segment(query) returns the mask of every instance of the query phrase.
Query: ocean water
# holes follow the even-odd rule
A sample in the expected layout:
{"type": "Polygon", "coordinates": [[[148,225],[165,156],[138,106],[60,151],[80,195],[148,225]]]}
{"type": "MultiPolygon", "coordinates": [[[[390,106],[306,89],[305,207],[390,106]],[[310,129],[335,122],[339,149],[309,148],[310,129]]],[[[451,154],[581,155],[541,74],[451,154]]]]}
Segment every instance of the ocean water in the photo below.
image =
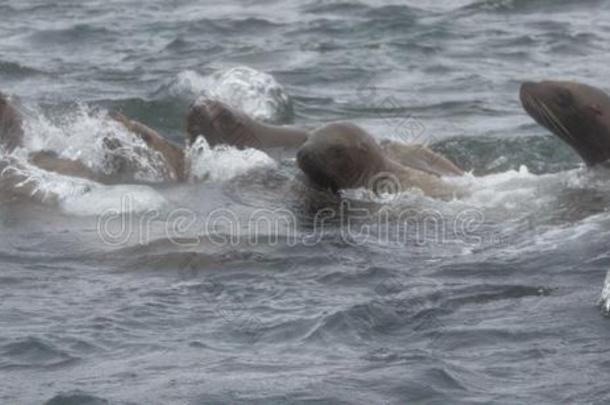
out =
{"type": "Polygon", "coordinates": [[[308,0],[147,1],[5,0],[0,3],[0,91],[9,95],[25,116],[26,147],[2,158],[4,165],[20,171],[36,194],[1,195],[0,214],[0,404],[424,404],[609,403],[610,281],[605,281],[610,262],[610,172],[586,170],[574,153],[528,117],[517,100],[520,82],[546,78],[579,80],[610,91],[610,1],[537,0],[338,1],[308,0]],[[183,142],[185,109],[201,95],[220,97],[262,120],[311,128],[336,119],[354,121],[378,137],[425,143],[468,170],[466,177],[452,180],[466,195],[447,202],[426,198],[415,190],[377,195],[355,189],[336,197],[309,188],[287,152],[275,157],[256,150],[212,149],[201,141],[189,153],[195,179],[185,185],[162,185],[158,158],[107,118],[107,111],[118,110],[149,125],[176,142],[183,142]],[[31,150],[53,150],[99,171],[109,171],[101,140],[111,135],[127,143],[121,153],[138,157],[141,184],[107,186],[37,170],[23,160],[31,150]]]}

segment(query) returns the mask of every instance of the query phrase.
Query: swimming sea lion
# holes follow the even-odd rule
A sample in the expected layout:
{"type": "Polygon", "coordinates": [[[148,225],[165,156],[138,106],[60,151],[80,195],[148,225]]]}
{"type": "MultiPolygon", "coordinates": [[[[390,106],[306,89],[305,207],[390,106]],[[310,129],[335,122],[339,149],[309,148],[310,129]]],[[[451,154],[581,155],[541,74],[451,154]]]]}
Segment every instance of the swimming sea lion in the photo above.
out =
{"type": "MultiPolygon", "coordinates": [[[[169,181],[176,181],[180,182],[186,180],[187,176],[185,164],[185,156],[183,148],[179,146],[162,136],[152,129],[137,121],[132,120],[120,113],[116,112],[112,112],[108,114],[113,119],[122,124],[128,131],[142,140],[153,150],[160,153],[165,161],[167,169],[167,173],[164,180],[169,181]]],[[[120,147],[120,145],[110,145],[111,148],[120,147]]]]}
{"type": "MultiPolygon", "coordinates": [[[[44,170],[64,175],[83,178],[106,184],[114,184],[128,182],[142,182],[137,180],[135,174],[138,169],[137,162],[131,162],[120,154],[109,154],[115,169],[112,175],[97,172],[88,167],[78,160],[64,158],[51,151],[40,151],[29,154],[28,162],[44,170]]],[[[130,134],[144,141],[152,151],[160,153],[164,160],[163,181],[181,181],[186,178],[183,149],[163,137],[150,128],[119,113],[110,113],[109,117],[123,125],[130,134]]],[[[18,111],[5,96],[0,93],[0,144],[6,153],[12,152],[15,148],[22,146],[23,136],[22,117],[18,111]]],[[[119,140],[107,138],[103,142],[109,152],[120,149],[122,145],[119,140]]],[[[6,172],[5,177],[10,173],[6,172]]]]}
{"type": "Polygon", "coordinates": [[[246,148],[266,149],[275,148],[297,148],[305,142],[308,136],[306,131],[292,127],[268,125],[254,120],[246,114],[233,108],[222,102],[216,100],[207,99],[192,104],[187,115],[186,126],[188,143],[192,144],[198,136],[204,136],[209,145],[213,147],[219,144],[228,144],[241,149],[246,148]]]}
{"type": "Polygon", "coordinates": [[[410,188],[417,188],[423,191],[428,196],[441,198],[454,196],[457,190],[450,186],[437,176],[424,171],[405,166],[386,156],[382,148],[371,135],[361,128],[353,124],[341,122],[326,125],[312,132],[297,154],[297,164],[313,183],[336,192],[341,189],[358,188],[362,187],[376,189],[378,181],[388,180],[397,182],[395,191],[401,191],[410,188]]]}
{"type": "Polygon", "coordinates": [[[578,153],[588,166],[593,166],[607,162],[610,158],[610,97],[600,89],[582,83],[563,81],[544,81],[539,83],[529,82],[523,83],[520,90],[520,99],[525,110],[535,121],[549,130],[569,145],[578,153]]]}

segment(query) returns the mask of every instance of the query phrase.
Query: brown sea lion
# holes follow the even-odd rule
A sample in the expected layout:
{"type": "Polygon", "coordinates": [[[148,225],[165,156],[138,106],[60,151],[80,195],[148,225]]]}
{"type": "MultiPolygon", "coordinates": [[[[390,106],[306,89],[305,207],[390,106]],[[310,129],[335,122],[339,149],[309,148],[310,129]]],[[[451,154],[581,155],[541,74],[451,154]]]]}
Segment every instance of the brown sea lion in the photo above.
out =
{"type": "Polygon", "coordinates": [[[563,81],[543,81],[538,83],[530,82],[523,83],[520,90],[520,99],[525,110],[534,120],[560,138],[575,150],[589,167],[608,162],[610,158],[610,98],[604,91],[588,85],[575,82],[563,81]]]}
{"type": "MultiPolygon", "coordinates": [[[[30,154],[28,159],[30,163],[42,169],[64,175],[83,178],[106,184],[113,184],[129,182],[140,182],[135,179],[135,173],[137,169],[135,162],[130,162],[119,154],[112,156],[115,172],[111,175],[96,172],[77,160],[64,158],[51,151],[38,151],[30,154]]],[[[166,168],[163,181],[183,181],[186,177],[184,159],[184,151],[178,146],[163,137],[150,128],[119,113],[109,113],[110,118],[115,120],[121,124],[134,136],[144,141],[151,150],[160,153],[163,157],[166,168]]],[[[22,117],[16,108],[11,104],[6,96],[0,94],[0,144],[6,153],[10,153],[16,148],[22,145],[23,137],[22,117]]],[[[104,144],[110,152],[122,148],[119,140],[106,138],[104,144]]],[[[4,175],[5,184],[10,184],[6,177],[10,175],[11,171],[6,171],[4,175]]]]}
{"type": "MultiPolygon", "coordinates": [[[[10,153],[23,144],[23,134],[22,117],[17,109],[12,105],[6,96],[0,93],[0,146],[5,152],[0,158],[0,198],[3,199],[17,195],[37,197],[38,185],[26,175],[27,171],[10,153]]],[[[31,163],[44,169],[48,167],[63,174],[67,174],[89,179],[97,179],[97,175],[79,162],[59,158],[51,152],[38,152],[30,156],[31,163]]]]}
{"type": "Polygon", "coordinates": [[[209,145],[213,147],[219,144],[228,144],[242,149],[247,148],[265,149],[278,148],[297,148],[305,142],[308,135],[307,131],[293,127],[268,125],[254,120],[246,114],[233,108],[222,102],[214,100],[206,99],[191,106],[187,115],[186,126],[188,143],[192,144],[198,136],[204,136],[209,145]]]}
{"type": "Polygon", "coordinates": [[[449,185],[436,175],[401,164],[387,156],[381,147],[369,133],[352,123],[336,122],[322,127],[312,132],[297,154],[297,164],[313,183],[324,188],[328,188],[334,192],[339,190],[364,187],[377,190],[378,182],[395,182],[393,191],[398,192],[411,188],[418,188],[430,197],[445,198],[454,196],[458,190],[449,185]]]}
{"type": "MultiPolygon", "coordinates": [[[[142,140],[153,150],[160,153],[164,158],[168,172],[165,181],[176,181],[181,182],[186,180],[187,176],[185,164],[185,156],[183,148],[162,136],[152,129],[137,121],[128,118],[122,114],[117,112],[112,112],[108,115],[113,119],[123,124],[128,131],[142,140]]],[[[119,146],[115,144],[113,147],[119,146]]]]}

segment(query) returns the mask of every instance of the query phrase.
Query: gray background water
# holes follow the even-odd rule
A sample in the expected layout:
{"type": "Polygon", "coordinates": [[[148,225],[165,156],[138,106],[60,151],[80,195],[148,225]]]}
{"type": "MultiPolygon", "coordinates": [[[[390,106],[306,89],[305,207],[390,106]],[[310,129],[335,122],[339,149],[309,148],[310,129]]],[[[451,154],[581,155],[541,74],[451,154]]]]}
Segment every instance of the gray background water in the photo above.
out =
{"type": "MultiPolygon", "coordinates": [[[[96,218],[75,218],[52,207],[21,201],[4,202],[1,208],[0,275],[0,402],[8,404],[48,404],[349,403],[607,403],[610,326],[595,306],[610,259],[609,186],[600,176],[577,187],[561,181],[580,164],[576,156],[529,119],[519,106],[517,94],[520,81],[550,77],[582,80],[606,89],[610,56],[610,1],[489,0],[485,1],[304,1],[230,0],[221,2],[167,1],[5,1],[0,2],[0,89],[29,103],[68,109],[76,101],[120,110],[151,125],[178,141],[182,135],[182,118],[189,99],[168,91],[178,74],[190,69],[206,74],[222,68],[244,64],[273,75],[294,99],[294,124],[309,126],[336,119],[354,120],[380,136],[392,136],[396,120],[414,119],[425,128],[420,137],[476,173],[501,173],[524,164],[539,176],[535,194],[518,194],[524,185],[515,184],[516,201],[483,211],[484,226],[476,229],[467,241],[423,241],[410,237],[400,243],[347,243],[337,225],[317,244],[260,243],[221,247],[207,243],[178,246],[162,236],[163,220],[150,225],[158,240],[146,245],[109,246],[98,239],[96,218]],[[529,203],[546,197],[541,207],[529,203]]],[[[229,205],[245,216],[253,208],[269,205],[292,209],[299,215],[299,235],[307,234],[310,208],[299,196],[284,193],[295,171],[287,166],[278,172],[256,174],[229,184],[192,185],[160,190],[177,205],[203,211],[229,205]]],[[[452,219],[452,208],[438,208],[452,219]]]]}

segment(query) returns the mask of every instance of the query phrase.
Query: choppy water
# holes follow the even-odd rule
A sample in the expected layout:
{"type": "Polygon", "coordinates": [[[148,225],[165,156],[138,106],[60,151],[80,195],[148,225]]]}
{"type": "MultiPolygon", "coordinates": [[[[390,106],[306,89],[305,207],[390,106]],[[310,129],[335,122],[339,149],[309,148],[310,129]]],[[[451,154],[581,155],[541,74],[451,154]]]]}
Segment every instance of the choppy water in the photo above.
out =
{"type": "MultiPolygon", "coordinates": [[[[194,150],[193,165],[206,181],[180,186],[104,186],[27,169],[42,190],[56,199],[5,198],[0,207],[0,404],[27,404],[390,403],[608,403],[610,323],[598,306],[610,261],[609,173],[584,171],[575,155],[524,114],[517,100],[520,81],[552,77],[580,80],[610,90],[610,1],[526,0],[393,1],[316,1],[227,0],[221,3],[186,1],[22,1],[0,2],[0,90],[16,97],[25,112],[28,150],[52,149],[102,170],[98,139],[104,135],[127,136],[105,119],[106,109],[118,109],[181,142],[185,108],[200,94],[223,81],[211,74],[244,65],[273,76],[293,102],[267,105],[269,94],[238,94],[221,86],[216,90],[264,119],[310,127],[338,118],[355,121],[380,137],[403,137],[428,143],[474,173],[456,181],[469,191],[465,198],[449,202],[433,201],[412,192],[374,197],[360,190],[346,193],[342,202],[307,190],[290,155],[276,160],[256,151],[194,150]],[[319,212],[338,214],[324,222],[319,212]]],[[[141,175],[150,180],[159,175],[152,159],[144,161],[141,175]]]]}

